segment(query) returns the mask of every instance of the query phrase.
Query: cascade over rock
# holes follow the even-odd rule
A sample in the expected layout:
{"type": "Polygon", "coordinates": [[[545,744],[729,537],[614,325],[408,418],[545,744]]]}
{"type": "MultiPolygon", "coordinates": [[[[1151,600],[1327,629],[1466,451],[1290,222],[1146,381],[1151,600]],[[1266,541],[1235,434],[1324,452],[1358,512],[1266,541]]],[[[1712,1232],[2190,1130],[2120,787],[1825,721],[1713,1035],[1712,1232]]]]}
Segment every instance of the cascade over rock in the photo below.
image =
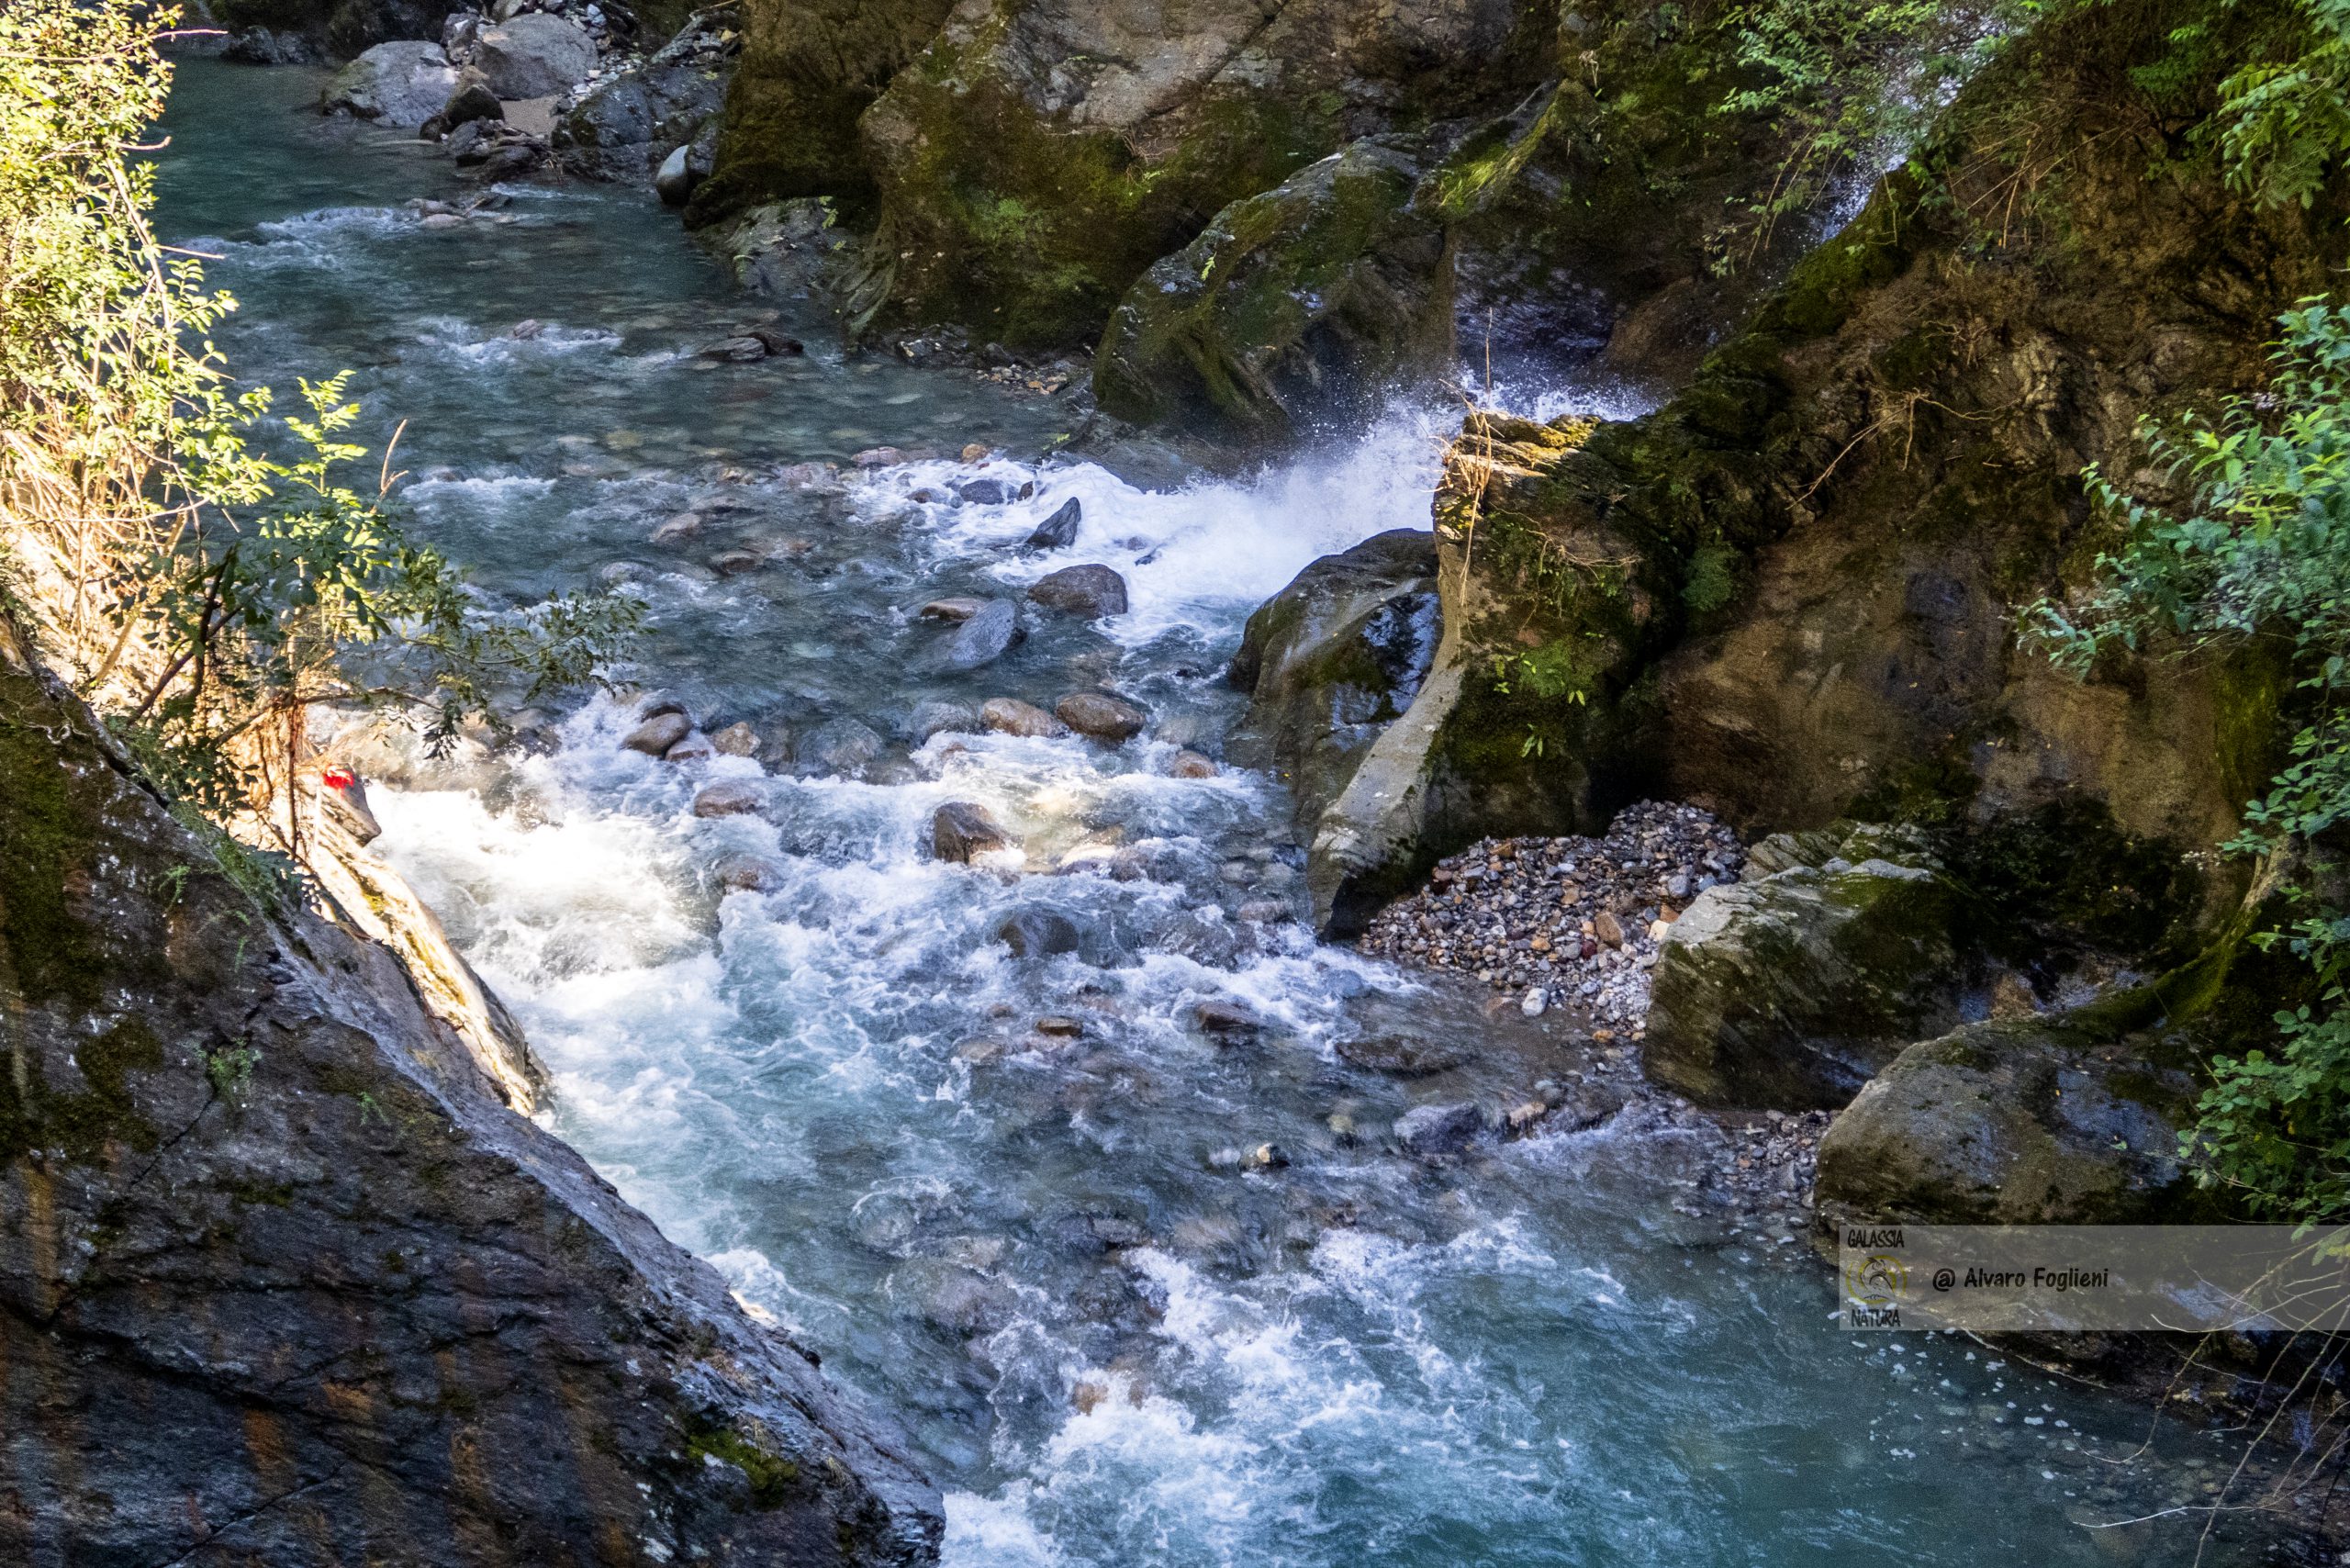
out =
{"type": "MultiPolygon", "coordinates": [[[[2022,36],[1968,89],[1911,170],[1888,175],[1848,230],[1812,253],[1682,393],[1647,419],[1611,425],[1474,417],[1452,449],[1437,506],[1446,639],[1421,694],[1324,823],[1309,874],[1326,923],[1405,886],[1439,854],[1483,835],[1588,828],[1640,796],[1693,800],[1751,832],[1814,827],[1843,816],[1908,818],[1980,833],[2062,817],[2074,842],[2068,862],[2048,866],[2053,903],[2084,910],[2112,894],[2116,859],[2161,844],[2184,877],[2206,877],[2179,857],[2228,837],[2237,808],[2264,777],[2278,678],[2255,654],[2207,666],[2113,667],[2076,682],[2013,637],[2019,608],[2064,588],[2106,538],[2076,477],[2086,464],[2134,464],[2140,415],[2257,385],[2266,320],[2333,276],[2344,252],[2341,190],[2310,211],[2251,208],[2206,170],[2150,181],[2143,171],[2167,155],[2140,66],[2167,46],[2144,18],[2089,8],[2022,36]],[[1991,192],[2009,190],[2007,108],[2027,96],[2050,150],[2046,188],[2022,220],[1990,221],[1991,192]]],[[[2209,878],[2208,912],[2233,904],[2225,874],[2209,878]]]]}

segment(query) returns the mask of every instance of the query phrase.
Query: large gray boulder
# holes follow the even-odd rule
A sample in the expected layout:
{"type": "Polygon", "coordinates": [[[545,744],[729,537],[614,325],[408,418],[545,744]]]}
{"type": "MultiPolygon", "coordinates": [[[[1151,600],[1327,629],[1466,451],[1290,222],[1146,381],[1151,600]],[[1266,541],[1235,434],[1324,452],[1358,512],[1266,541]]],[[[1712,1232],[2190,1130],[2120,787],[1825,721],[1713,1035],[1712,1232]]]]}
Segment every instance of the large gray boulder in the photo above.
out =
{"type": "Polygon", "coordinates": [[[565,18],[543,12],[525,12],[506,22],[481,28],[476,36],[472,64],[501,100],[537,99],[559,95],[592,73],[599,57],[595,44],[586,32],[565,18]]]}
{"type": "Polygon", "coordinates": [[[2065,1020],[2028,1019],[1975,1025],[1909,1047],[1865,1086],[1834,1121],[1819,1145],[1816,1193],[1823,1212],[1833,1217],[1955,1224],[2125,1224],[2190,1219],[2200,1202],[2177,1156],[2178,1132],[2192,1120],[2196,1081],[2181,1043],[2149,1034],[2121,1035],[2086,1013],[2065,1020]]]}
{"type": "Polygon", "coordinates": [[[1315,562],[1250,617],[1227,678],[1252,697],[1248,713],[1230,744],[1235,760],[1271,772],[1290,786],[1297,823],[1309,831],[1346,787],[1379,734],[1408,709],[1433,661],[1441,630],[1436,584],[1437,549],[1431,533],[1397,529],[1315,562]]]}
{"type": "Polygon", "coordinates": [[[1860,828],[1840,833],[1768,839],[1755,848],[1750,880],[1708,889],[1670,926],[1659,951],[1643,1057],[1649,1077],[1704,1104],[1790,1110],[1840,1107],[1874,1073],[1914,1042],[1959,1025],[1965,968],[1957,936],[1964,902],[1961,891],[1914,837],[1896,830],[1860,828]]]}
{"type": "Polygon", "coordinates": [[[0,1070],[0,1561],[11,1563],[396,1562],[413,1568],[617,1561],[897,1567],[934,1561],[942,1527],[937,1495],[902,1457],[911,1445],[824,1379],[795,1345],[748,1319],[715,1270],[669,1242],[564,1143],[505,1105],[476,1057],[428,1012],[393,954],[253,882],[251,860],[186,830],[147,789],[87,710],[46,688],[0,626],[0,955],[8,974],[7,1070],[0,1070]]]}
{"type": "Polygon", "coordinates": [[[375,45],[351,62],[330,82],[321,99],[322,110],[396,127],[415,127],[436,116],[448,102],[456,87],[458,73],[436,42],[397,41],[375,45]]]}

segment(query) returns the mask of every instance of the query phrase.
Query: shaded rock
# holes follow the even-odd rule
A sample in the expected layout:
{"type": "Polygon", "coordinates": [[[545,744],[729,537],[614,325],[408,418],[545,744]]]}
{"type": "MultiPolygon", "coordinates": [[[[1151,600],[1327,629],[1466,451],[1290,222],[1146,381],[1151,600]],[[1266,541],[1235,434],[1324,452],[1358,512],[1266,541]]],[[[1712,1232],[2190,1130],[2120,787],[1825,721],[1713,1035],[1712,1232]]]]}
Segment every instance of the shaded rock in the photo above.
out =
{"type": "Polygon", "coordinates": [[[945,666],[956,670],[972,670],[989,665],[1024,636],[1014,604],[1008,600],[990,600],[961,624],[943,655],[945,666]]]}
{"type": "Polygon", "coordinates": [[[1078,952],[1082,943],[1082,934],[1075,922],[1056,911],[1031,908],[1016,911],[1002,919],[992,930],[991,940],[1007,945],[1015,958],[1047,957],[1078,952]]]}
{"type": "Polygon", "coordinates": [[[558,95],[588,77],[596,67],[598,56],[594,41],[574,23],[547,12],[525,12],[504,22],[480,28],[475,36],[472,65],[499,100],[529,100],[558,95]]]}
{"type": "Polygon", "coordinates": [[[2198,1081],[2191,1054],[2180,1039],[2119,1032],[2109,1023],[2079,1014],[2070,1019],[2007,1021],[1975,1025],[1905,1049],[1840,1113],[1820,1142],[1815,1191],[1823,1212],[1841,1217],[1975,1225],[2127,1225],[2210,1219],[2177,1157],[2179,1130],[2191,1123],[2198,1081]]]}
{"type": "Polygon", "coordinates": [[[700,28],[690,25],[643,63],[594,84],[554,127],[553,140],[563,165],[572,173],[601,180],[641,181],[653,170],[653,160],[670,149],[685,150],[678,164],[688,176],[688,195],[708,170],[699,165],[692,146],[723,105],[728,73],[738,47],[721,28],[700,28]]]}
{"type": "Polygon", "coordinates": [[[624,748],[659,757],[688,736],[693,728],[690,719],[679,711],[671,711],[655,713],[647,718],[627,735],[621,744],[624,748]]]}
{"type": "Polygon", "coordinates": [[[1170,777],[1185,778],[1208,778],[1219,776],[1219,770],[1214,760],[1195,751],[1185,750],[1178,752],[1168,767],[1170,777]]]}
{"type": "MultiPolygon", "coordinates": [[[[957,497],[968,503],[981,505],[1003,505],[1018,498],[1019,488],[1002,480],[991,477],[981,477],[958,483],[954,487],[957,497]]],[[[982,448],[981,458],[986,455],[982,448]]]]}
{"type": "Polygon", "coordinates": [[[979,716],[970,708],[961,703],[933,700],[916,704],[910,720],[910,728],[917,742],[925,741],[941,733],[977,731],[982,727],[979,716]]]}
{"type": "Polygon", "coordinates": [[[663,753],[663,760],[672,763],[705,762],[714,758],[716,752],[708,736],[695,729],[663,753]]]}
{"type": "Polygon", "coordinates": [[[878,757],[884,747],[883,738],[868,726],[853,718],[838,718],[819,726],[802,738],[795,749],[798,761],[833,774],[855,775],[878,757]]]}
{"type": "Polygon", "coordinates": [[[1416,1106],[1396,1120],[1393,1130],[1404,1153],[1422,1159],[1460,1152],[1486,1133],[1484,1113],[1473,1103],[1416,1106]]]}
{"type": "Polygon", "coordinates": [[[938,808],[933,818],[932,844],[934,856],[943,861],[968,863],[975,856],[1008,847],[1012,840],[985,807],[972,802],[949,802],[938,808]]]}
{"type": "Polygon", "coordinates": [[[1028,598],[1051,609],[1092,619],[1125,613],[1128,608],[1127,584],[1121,575],[1105,565],[1083,565],[1059,569],[1042,577],[1028,589],[1028,598]]]}
{"type": "Polygon", "coordinates": [[[1081,1020],[1065,1015],[1047,1015],[1037,1019],[1034,1026],[1035,1034],[1048,1037],[1067,1039],[1082,1037],[1086,1031],[1081,1020]]]}
{"type": "Polygon", "coordinates": [[[1227,676],[1233,685],[1251,694],[1249,708],[1232,742],[1236,760],[1273,773],[1290,786],[1297,823],[1310,830],[1343,791],[1375,740],[1408,709],[1432,666],[1442,629],[1436,581],[1437,548],[1432,533],[1397,529],[1307,566],[1292,583],[1251,615],[1227,676]]]}
{"type": "Polygon", "coordinates": [[[1069,728],[1052,713],[1022,700],[1006,697],[987,700],[980,711],[980,720],[988,729],[1024,737],[1058,738],[1069,734],[1069,728]]]}
{"type": "Polygon", "coordinates": [[[1915,843],[1896,831],[1863,828],[1830,838],[1860,863],[1840,856],[1707,890],[1668,928],[1658,953],[1644,1062],[1651,1078],[1702,1103],[1789,1110],[1836,1107],[1908,1044],[1957,1025],[1962,969],[1955,934],[1964,911],[1961,893],[1915,843]]]}
{"type": "Polygon", "coordinates": [[[1056,705],[1055,711],[1058,718],[1072,729],[1090,737],[1115,744],[1139,734],[1147,723],[1148,714],[1133,703],[1103,693],[1089,692],[1064,696],[1056,705]]]}
{"type": "Polygon", "coordinates": [[[437,44],[419,40],[376,44],[344,66],[328,84],[320,103],[323,110],[397,127],[420,127],[440,112],[456,88],[458,74],[437,44]]]}
{"type": "Polygon", "coordinates": [[[455,86],[446,103],[421,127],[423,135],[430,139],[463,125],[477,121],[503,120],[505,115],[500,102],[478,73],[468,69],[459,73],[455,86]]]}
{"type": "Polygon", "coordinates": [[[1078,498],[1072,497],[1047,517],[1025,540],[1024,547],[1031,550],[1046,550],[1063,548],[1076,542],[1082,520],[1082,507],[1078,498]]]}
{"type": "Polygon", "coordinates": [[[1427,1076],[1458,1069],[1475,1059],[1475,1048],[1462,1041],[1389,1036],[1373,1036],[1337,1042],[1334,1048],[1340,1058],[1363,1069],[1401,1077],[1427,1076]]]}
{"type": "Polygon", "coordinates": [[[1095,364],[1094,391],[1103,410],[1134,422],[1213,431],[1248,443],[1277,440],[1307,424],[1362,418],[1396,380],[1441,374],[1453,361],[1453,306],[1449,258],[1441,214],[1413,201],[1424,158],[1416,142],[1380,139],[1361,140],[1221,211],[1203,232],[1136,279],[1112,318],[1095,364]]]}
{"type": "Polygon", "coordinates": [[[697,794],[692,806],[694,816],[711,818],[758,812],[766,803],[766,791],[761,786],[746,780],[722,779],[706,786],[697,794]]]}
{"type": "Polygon", "coordinates": [[[657,168],[653,182],[655,193],[666,205],[681,207],[688,199],[695,181],[688,169],[688,146],[681,145],[671,151],[657,168]]]}

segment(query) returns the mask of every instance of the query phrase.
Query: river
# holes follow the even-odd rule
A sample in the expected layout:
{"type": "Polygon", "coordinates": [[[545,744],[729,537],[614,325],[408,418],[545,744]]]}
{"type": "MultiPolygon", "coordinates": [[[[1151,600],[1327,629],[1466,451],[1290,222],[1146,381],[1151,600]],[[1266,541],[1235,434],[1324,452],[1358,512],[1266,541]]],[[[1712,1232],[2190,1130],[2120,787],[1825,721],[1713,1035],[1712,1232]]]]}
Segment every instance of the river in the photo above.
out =
{"type": "MultiPolygon", "coordinates": [[[[636,677],[714,722],[789,724],[805,751],[826,723],[855,718],[885,743],[856,778],[768,772],[746,756],[681,768],[619,748],[632,711],[602,697],[547,711],[535,749],[406,773],[378,794],[385,853],[410,875],[524,1024],[556,1079],[550,1122],[631,1199],[904,1425],[946,1495],[953,1568],[1292,1568],[2187,1562],[2200,1521],[2085,1529],[2206,1495],[2239,1447],[2173,1428],[2133,1466],[2149,1416],[1953,1338],[1839,1334],[1830,1279],[1797,1234],[1679,1201],[1715,1136],[1635,1114],[1432,1165],[1395,1153],[1382,1129],[1414,1103],[1522,1094],[1564,1048],[1555,1034],[1276,923],[1237,919],[1243,902],[1304,901],[1281,790],[1247,772],[1169,778],[1178,741],[1213,750],[1240,705],[1219,678],[1248,611],[1313,558],[1388,528],[1426,526],[1447,415],[1408,406],[1325,452],[1252,476],[1146,492],[1095,466],[1035,460],[1067,427],[1058,404],[884,358],[844,360],[812,312],[781,308],[807,356],[719,365],[694,350],[777,307],[744,298],[644,193],[520,182],[494,217],[426,223],[407,202],[470,192],[447,163],[400,136],[308,115],[316,73],[185,62],[162,154],[162,226],[243,303],[218,340],[241,375],[277,385],[349,366],[375,446],[401,423],[396,493],[414,529],[464,563],[490,603],[603,582],[643,597],[653,621],[636,677]],[[1097,626],[1052,620],[984,671],[952,674],[912,608],[951,593],[1002,594],[1058,566],[1112,564],[1133,584],[1132,612],[1097,626]],[[1054,697],[1108,682],[1153,711],[1154,734],[1112,750],[1078,739],[909,734],[917,701],[1054,697]],[[1056,875],[1002,875],[927,857],[930,815],[950,799],[985,802],[1056,875]],[[1333,1042],[1372,1026],[1482,1043],[1470,1067],[1408,1083],[1349,1068],[1333,1042]],[[1058,913],[1082,934],[1078,952],[1018,959],[990,934],[1018,911],[1058,913]],[[710,778],[767,778],[766,812],[704,821],[688,806],[710,778]],[[1253,1041],[1220,1044],[1186,1025],[1201,1000],[1239,1003],[1269,1025],[1253,1041]],[[1078,543],[1040,554],[1013,546],[1068,497],[1085,508],[1078,543]],[[724,892],[715,868],[744,854],[773,861],[769,890],[724,892]],[[949,487],[979,476],[1037,488],[1026,500],[959,502],[949,487]],[[855,470],[853,454],[884,445],[949,455],[855,470]],[[1080,1036],[1048,1047],[1029,1028],[1046,1014],[1078,1020],[1080,1036]],[[708,562],[744,545],[766,565],[727,577],[708,562]],[[688,511],[700,532],[656,546],[655,529],[688,511]],[[844,465],[837,487],[784,472],[808,462],[844,465]]],[[[2269,1561],[2247,1544],[2205,1562],[2269,1561]]]]}

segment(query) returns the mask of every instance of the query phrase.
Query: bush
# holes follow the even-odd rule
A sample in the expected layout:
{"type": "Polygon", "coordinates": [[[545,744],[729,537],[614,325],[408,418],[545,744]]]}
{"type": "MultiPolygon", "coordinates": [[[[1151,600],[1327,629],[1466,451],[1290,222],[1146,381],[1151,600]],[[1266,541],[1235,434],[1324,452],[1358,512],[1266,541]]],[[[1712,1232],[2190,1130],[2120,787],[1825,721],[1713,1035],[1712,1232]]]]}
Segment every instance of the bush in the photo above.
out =
{"type": "Polygon", "coordinates": [[[449,562],[405,537],[384,508],[392,475],[387,453],[373,496],[341,478],[365,453],[341,438],[357,417],[341,376],[300,386],[304,410],[284,420],[298,454],[280,461],[252,438],[273,405],[266,387],[233,395],[207,332],[236,303],[206,286],[198,261],[160,245],[149,226],[153,173],[139,145],[162,111],[171,74],[155,44],[177,17],[126,0],[14,0],[0,10],[0,559],[9,597],[51,663],[112,722],[165,787],[215,816],[297,850],[308,712],[321,704],[414,715],[436,749],[474,722],[497,727],[498,702],[593,678],[638,623],[634,601],[605,594],[562,597],[528,610],[493,612],[476,602],[449,562]]]}

